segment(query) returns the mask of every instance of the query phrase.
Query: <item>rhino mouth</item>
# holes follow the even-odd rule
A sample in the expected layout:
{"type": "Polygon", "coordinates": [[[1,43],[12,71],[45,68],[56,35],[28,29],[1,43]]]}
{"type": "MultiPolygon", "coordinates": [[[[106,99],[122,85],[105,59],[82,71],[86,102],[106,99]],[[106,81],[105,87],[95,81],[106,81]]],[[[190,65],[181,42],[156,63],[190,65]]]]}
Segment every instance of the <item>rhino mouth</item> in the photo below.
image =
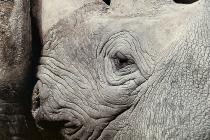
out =
{"type": "Polygon", "coordinates": [[[39,129],[44,139],[48,140],[52,140],[50,139],[55,140],[64,139],[61,133],[59,133],[65,122],[52,122],[46,121],[42,120],[44,121],[37,121],[37,126],[39,129]]]}
{"type": "Polygon", "coordinates": [[[43,109],[39,109],[34,117],[35,117],[36,125],[39,130],[41,133],[44,139],[49,140],[58,140],[67,139],[79,131],[82,127],[82,125],[76,120],[63,120],[59,118],[65,118],[63,117],[57,117],[56,115],[52,115],[56,117],[55,118],[51,116],[45,116],[47,115],[39,112],[44,112],[43,109]]]}
{"type": "Polygon", "coordinates": [[[37,121],[37,126],[39,129],[44,139],[49,140],[56,140],[69,139],[67,138],[74,134],[82,128],[75,125],[72,125],[72,123],[68,121],[53,121],[43,120],[39,120],[41,121],[37,121]]]}
{"type": "MultiPolygon", "coordinates": [[[[32,114],[36,122],[37,127],[43,136],[44,139],[49,140],[58,140],[65,139],[65,137],[68,137],[72,135],[81,129],[82,125],[81,124],[76,118],[73,114],[68,116],[71,116],[70,119],[66,119],[67,117],[67,115],[65,115],[65,111],[62,112],[64,113],[56,114],[55,112],[51,111],[47,112],[49,111],[47,109],[42,107],[42,103],[40,100],[40,91],[43,85],[42,84],[40,81],[38,81],[34,88],[32,100],[33,104],[32,105],[32,114]]],[[[66,110],[64,109],[62,108],[62,110],[66,110]]]]}

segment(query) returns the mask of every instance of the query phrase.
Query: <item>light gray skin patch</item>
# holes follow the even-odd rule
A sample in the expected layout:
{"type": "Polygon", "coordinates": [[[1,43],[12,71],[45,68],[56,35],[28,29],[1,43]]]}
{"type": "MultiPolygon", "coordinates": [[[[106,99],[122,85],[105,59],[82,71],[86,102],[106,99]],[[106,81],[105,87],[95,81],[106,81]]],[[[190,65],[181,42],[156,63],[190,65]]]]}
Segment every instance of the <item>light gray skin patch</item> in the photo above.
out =
{"type": "Polygon", "coordinates": [[[46,37],[39,68],[38,76],[39,80],[34,90],[34,103],[33,114],[38,126],[49,139],[67,139],[91,139],[89,140],[102,139],[132,140],[141,139],[209,139],[210,121],[209,106],[210,108],[209,95],[209,48],[210,44],[208,39],[209,37],[209,12],[202,1],[190,6],[174,7],[178,11],[168,10],[171,14],[165,14],[161,12],[157,15],[149,16],[139,16],[133,17],[110,15],[107,12],[107,7],[102,4],[87,5],[77,11],[70,17],[62,20],[50,30],[46,37]],[[180,19],[175,18],[180,15],[180,19]],[[161,35],[165,37],[158,37],[161,35]]]}

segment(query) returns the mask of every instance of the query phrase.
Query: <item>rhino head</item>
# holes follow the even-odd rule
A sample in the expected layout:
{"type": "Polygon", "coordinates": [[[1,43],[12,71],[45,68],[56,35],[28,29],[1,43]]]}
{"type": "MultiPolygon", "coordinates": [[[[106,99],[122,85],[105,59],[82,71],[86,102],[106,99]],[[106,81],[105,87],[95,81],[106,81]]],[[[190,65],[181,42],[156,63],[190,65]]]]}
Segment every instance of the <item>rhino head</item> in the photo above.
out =
{"type": "Polygon", "coordinates": [[[34,89],[33,102],[33,114],[38,126],[48,139],[86,139],[91,140],[100,139],[130,140],[145,139],[210,139],[210,99],[209,95],[210,79],[210,39],[210,2],[207,0],[190,1],[181,3],[177,1],[167,0],[155,0],[151,1],[135,0],[113,0],[110,6],[102,2],[92,2],[84,5],[70,13],[68,16],[61,19],[46,32],[43,38],[43,49],[37,76],[39,79],[34,89]]]}

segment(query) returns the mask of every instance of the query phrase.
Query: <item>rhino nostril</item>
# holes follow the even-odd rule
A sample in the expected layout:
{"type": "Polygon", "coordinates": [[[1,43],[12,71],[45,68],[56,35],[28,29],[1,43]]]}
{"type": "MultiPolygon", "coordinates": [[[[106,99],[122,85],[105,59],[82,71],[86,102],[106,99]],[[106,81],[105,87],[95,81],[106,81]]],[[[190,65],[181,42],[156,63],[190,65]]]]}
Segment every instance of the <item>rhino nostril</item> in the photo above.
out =
{"type": "Polygon", "coordinates": [[[52,121],[46,120],[42,120],[37,122],[38,127],[42,130],[44,135],[49,139],[49,137],[54,139],[56,136],[56,140],[61,138],[63,134],[63,133],[69,135],[70,135],[78,131],[81,127],[79,124],[79,126],[73,123],[74,122],[64,121],[52,121]]]}
{"type": "Polygon", "coordinates": [[[66,122],[67,121],[54,121],[42,120],[40,121],[36,124],[39,124],[37,125],[44,129],[52,132],[55,131],[57,132],[58,130],[62,129],[64,125],[66,122]]]}

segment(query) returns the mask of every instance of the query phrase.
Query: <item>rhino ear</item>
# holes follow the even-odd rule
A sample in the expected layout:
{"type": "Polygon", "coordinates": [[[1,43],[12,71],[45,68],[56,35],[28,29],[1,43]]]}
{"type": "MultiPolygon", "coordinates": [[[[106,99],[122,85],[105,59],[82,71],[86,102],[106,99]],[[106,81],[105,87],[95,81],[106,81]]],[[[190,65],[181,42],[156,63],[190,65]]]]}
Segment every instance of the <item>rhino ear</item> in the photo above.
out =
{"type": "Polygon", "coordinates": [[[39,26],[42,36],[45,35],[48,30],[61,19],[69,15],[76,10],[85,5],[89,3],[98,2],[103,2],[103,0],[50,0],[50,3],[49,0],[32,0],[34,4],[33,6],[37,8],[36,9],[34,13],[35,16],[40,16],[37,18],[39,21],[39,26]]]}

